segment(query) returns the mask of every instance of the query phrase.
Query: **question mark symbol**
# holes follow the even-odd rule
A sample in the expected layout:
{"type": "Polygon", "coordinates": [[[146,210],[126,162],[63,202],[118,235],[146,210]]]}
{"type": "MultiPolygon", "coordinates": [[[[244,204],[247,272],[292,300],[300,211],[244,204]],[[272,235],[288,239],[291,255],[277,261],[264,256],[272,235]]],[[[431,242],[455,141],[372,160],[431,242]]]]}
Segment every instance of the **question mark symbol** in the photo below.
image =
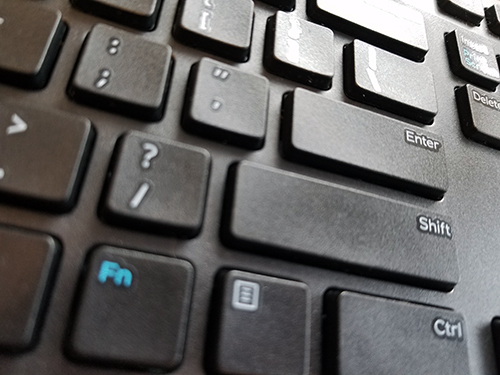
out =
{"type": "Polygon", "coordinates": [[[146,169],[150,168],[151,164],[151,160],[155,158],[159,153],[159,151],[158,147],[154,144],[147,142],[142,144],[142,148],[143,148],[145,152],[142,158],[141,165],[142,169],[146,169]]]}

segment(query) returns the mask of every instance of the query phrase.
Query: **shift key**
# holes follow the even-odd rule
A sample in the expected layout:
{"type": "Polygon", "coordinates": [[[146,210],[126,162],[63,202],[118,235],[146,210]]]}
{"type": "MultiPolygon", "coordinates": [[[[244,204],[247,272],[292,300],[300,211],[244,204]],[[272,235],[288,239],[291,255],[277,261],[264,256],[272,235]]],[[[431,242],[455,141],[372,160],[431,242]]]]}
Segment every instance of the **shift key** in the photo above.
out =
{"type": "Polygon", "coordinates": [[[440,136],[419,128],[376,113],[372,112],[341,102],[334,101],[317,94],[301,89],[297,89],[285,95],[283,102],[282,147],[284,157],[290,160],[386,186],[436,200],[441,200],[448,188],[448,180],[443,141],[440,136]]]}
{"type": "Polygon", "coordinates": [[[458,283],[459,275],[454,239],[453,224],[449,217],[421,208],[293,173],[248,162],[241,162],[230,169],[221,233],[224,244],[237,250],[256,252],[266,255],[372,277],[441,290],[449,291],[458,283]]]}

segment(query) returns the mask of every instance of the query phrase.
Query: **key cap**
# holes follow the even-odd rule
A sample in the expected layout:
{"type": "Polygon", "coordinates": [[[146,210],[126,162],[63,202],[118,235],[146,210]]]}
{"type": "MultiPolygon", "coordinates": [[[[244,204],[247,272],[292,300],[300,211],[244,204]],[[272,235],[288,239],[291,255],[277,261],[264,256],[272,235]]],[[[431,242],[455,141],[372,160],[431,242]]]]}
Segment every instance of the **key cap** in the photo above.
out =
{"type": "Polygon", "coordinates": [[[500,36],[500,6],[499,4],[495,4],[485,10],[485,13],[488,27],[490,31],[499,36],[500,36]]]}
{"type": "Polygon", "coordinates": [[[328,29],[307,21],[299,19],[295,16],[280,11],[274,16],[269,18],[267,24],[264,63],[266,69],[274,74],[323,90],[331,89],[334,72],[334,36],[332,31],[328,29]]]}
{"type": "Polygon", "coordinates": [[[438,111],[433,75],[431,71],[424,65],[407,60],[358,40],[356,40],[344,48],[344,88],[347,95],[354,99],[426,124],[431,124],[438,111]]]}
{"type": "Polygon", "coordinates": [[[146,121],[159,121],[163,117],[173,64],[172,51],[170,46],[158,44],[147,40],[140,36],[101,24],[94,27],[87,37],[83,50],[70,85],[69,94],[71,98],[82,103],[126,116],[146,121]]]}
{"type": "Polygon", "coordinates": [[[253,1],[247,0],[184,0],[179,3],[179,9],[173,29],[173,34],[179,41],[193,47],[208,51],[224,58],[238,62],[244,62],[249,59],[254,15],[254,6],[253,1]]]}
{"type": "Polygon", "coordinates": [[[475,141],[500,150],[500,130],[498,126],[500,119],[500,97],[489,92],[484,91],[470,85],[465,85],[455,91],[457,102],[457,107],[460,118],[460,122],[463,133],[469,138],[475,141]]]}
{"type": "Polygon", "coordinates": [[[262,76],[246,73],[230,66],[204,57],[199,63],[192,66],[184,108],[182,125],[186,131],[249,149],[259,149],[263,147],[266,133],[268,108],[269,86],[268,80],[262,76]]]}
{"type": "Polygon", "coordinates": [[[242,162],[231,168],[228,180],[221,232],[222,240],[228,247],[325,267],[432,289],[451,290],[458,281],[459,277],[453,234],[453,225],[448,217],[417,207],[378,197],[352,189],[249,162],[242,162]]]}
{"type": "Polygon", "coordinates": [[[315,167],[350,176],[437,200],[441,199],[449,187],[443,141],[440,136],[410,125],[343,103],[330,100],[320,95],[301,89],[297,89],[287,95],[283,102],[282,143],[282,154],[288,159],[315,167]]]}
{"type": "Polygon", "coordinates": [[[131,0],[71,0],[72,4],[83,11],[89,13],[108,19],[112,21],[124,24],[124,25],[146,31],[154,29],[156,25],[161,4],[161,0],[143,0],[139,1],[131,0]]]}
{"type": "Polygon", "coordinates": [[[422,61],[428,51],[427,37],[423,15],[418,11],[391,0],[355,0],[343,1],[321,0],[307,0],[307,13],[312,19],[333,29],[345,33],[392,52],[415,61],[422,61]]]}
{"type": "Polygon", "coordinates": [[[311,306],[309,288],[304,283],[238,271],[223,271],[218,275],[215,286],[215,297],[213,301],[213,319],[210,325],[208,354],[210,373],[216,374],[263,375],[269,374],[278,375],[303,375],[309,373],[310,347],[310,324],[311,306]]]}
{"type": "Polygon", "coordinates": [[[67,212],[75,206],[80,186],[93,144],[94,132],[89,120],[74,115],[0,103],[0,200],[9,204],[15,204],[56,212],[67,212]]]}
{"type": "Polygon", "coordinates": [[[48,9],[35,3],[26,3],[15,1],[0,3],[0,82],[5,83],[27,89],[41,89],[46,86],[56,61],[57,56],[67,28],[63,22],[61,12],[48,9]]]}
{"type": "Polygon", "coordinates": [[[263,2],[276,7],[284,11],[293,11],[295,8],[295,0],[260,0],[263,2]]]}
{"type": "Polygon", "coordinates": [[[42,321],[43,312],[48,301],[60,250],[60,245],[53,237],[29,231],[0,227],[0,348],[12,351],[17,351],[30,349],[35,345],[42,321]]]}
{"type": "Polygon", "coordinates": [[[438,4],[443,10],[451,15],[462,19],[467,22],[472,24],[478,26],[484,17],[483,5],[481,0],[438,0],[438,4]]]}
{"type": "Polygon", "coordinates": [[[113,224],[161,234],[171,234],[182,237],[194,237],[200,232],[203,220],[210,168],[210,154],[204,149],[175,142],[138,132],[129,132],[118,143],[110,173],[111,177],[107,187],[101,213],[103,219],[113,224]]]}
{"type": "Polygon", "coordinates": [[[451,310],[369,296],[351,292],[328,291],[325,295],[325,304],[326,322],[324,326],[324,363],[325,373],[343,375],[361,374],[380,375],[392,374],[425,375],[435,374],[450,375],[470,375],[464,316],[451,310]]]}
{"type": "Polygon", "coordinates": [[[68,345],[69,354],[74,359],[110,365],[146,369],[155,372],[171,371],[182,363],[192,289],[194,270],[188,261],[108,246],[101,246],[92,252],[83,284],[78,306],[68,345]]]}
{"type": "Polygon", "coordinates": [[[500,74],[494,51],[488,42],[474,34],[463,31],[456,30],[445,35],[445,39],[451,71],[458,76],[470,82],[490,90],[494,91],[500,82],[500,74]]]}

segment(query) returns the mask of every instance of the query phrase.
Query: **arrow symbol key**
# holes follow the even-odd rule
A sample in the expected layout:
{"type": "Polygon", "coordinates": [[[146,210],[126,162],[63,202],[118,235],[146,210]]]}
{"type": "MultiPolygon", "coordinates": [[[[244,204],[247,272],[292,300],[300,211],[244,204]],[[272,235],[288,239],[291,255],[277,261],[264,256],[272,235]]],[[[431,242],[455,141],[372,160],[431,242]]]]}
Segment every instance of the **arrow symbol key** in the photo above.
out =
{"type": "Polygon", "coordinates": [[[7,135],[10,135],[24,132],[26,131],[28,127],[26,123],[20,116],[15,113],[14,113],[11,118],[12,123],[6,130],[7,135]]]}

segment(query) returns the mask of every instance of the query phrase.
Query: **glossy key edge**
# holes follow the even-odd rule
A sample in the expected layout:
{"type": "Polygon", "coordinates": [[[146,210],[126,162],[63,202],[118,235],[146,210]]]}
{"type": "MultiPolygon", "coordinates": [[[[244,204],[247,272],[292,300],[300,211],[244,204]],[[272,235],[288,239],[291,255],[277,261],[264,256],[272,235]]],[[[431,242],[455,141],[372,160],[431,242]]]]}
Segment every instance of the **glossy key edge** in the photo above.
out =
{"type": "Polygon", "coordinates": [[[375,32],[370,29],[323,10],[317,4],[317,0],[307,0],[307,8],[306,6],[307,15],[312,19],[324,25],[333,29],[355,37],[382,48],[414,61],[419,62],[423,61],[429,49],[423,48],[400,41],[379,32],[375,32]]]}
{"type": "Polygon", "coordinates": [[[475,26],[479,26],[484,17],[483,15],[474,12],[465,8],[461,7],[449,0],[438,0],[438,6],[450,15],[458,18],[470,24],[475,26]]]}
{"type": "Polygon", "coordinates": [[[68,25],[63,21],[61,12],[59,10],[56,12],[57,25],[50,35],[51,41],[44,53],[44,60],[37,73],[33,75],[29,75],[0,69],[0,81],[23,89],[32,90],[40,90],[46,87],[48,84],[54,69],[65,38],[68,31],[68,25]]]}
{"type": "MultiPolygon", "coordinates": [[[[343,63],[344,67],[343,72],[344,91],[348,97],[355,100],[393,113],[419,122],[426,125],[432,124],[437,113],[422,108],[418,108],[389,98],[383,98],[371,91],[367,90],[356,83],[355,64],[355,58],[354,41],[345,45],[343,49],[343,63]]],[[[437,107],[437,97],[436,99],[436,109],[437,107]]],[[[434,87],[434,82],[431,83],[434,87]]]]}
{"type": "Polygon", "coordinates": [[[184,28],[181,21],[184,10],[186,4],[186,0],[180,0],[175,17],[172,30],[172,35],[179,41],[188,46],[205,51],[232,61],[239,62],[247,62],[250,58],[251,49],[253,37],[253,33],[255,18],[254,5],[252,1],[252,23],[249,43],[248,47],[244,48],[239,47],[213,40],[201,34],[196,33],[191,30],[184,28]]]}
{"type": "Polygon", "coordinates": [[[70,0],[72,5],[84,12],[118,23],[144,31],[152,31],[156,26],[163,0],[158,0],[154,12],[150,15],[140,15],[108,5],[98,1],[90,0],[70,0]]]}
{"type": "Polygon", "coordinates": [[[59,238],[53,235],[29,229],[0,224],[0,230],[5,229],[10,230],[27,235],[34,236],[45,239],[46,241],[51,243],[50,249],[52,254],[47,254],[50,259],[50,266],[45,271],[43,277],[45,282],[43,293],[39,294],[38,309],[38,313],[35,321],[32,323],[33,327],[33,332],[30,343],[27,347],[9,348],[0,347],[3,350],[14,353],[23,353],[34,349],[39,343],[41,338],[44,325],[52,298],[52,293],[56,285],[57,276],[57,271],[60,265],[63,251],[62,244],[59,238]]]}

